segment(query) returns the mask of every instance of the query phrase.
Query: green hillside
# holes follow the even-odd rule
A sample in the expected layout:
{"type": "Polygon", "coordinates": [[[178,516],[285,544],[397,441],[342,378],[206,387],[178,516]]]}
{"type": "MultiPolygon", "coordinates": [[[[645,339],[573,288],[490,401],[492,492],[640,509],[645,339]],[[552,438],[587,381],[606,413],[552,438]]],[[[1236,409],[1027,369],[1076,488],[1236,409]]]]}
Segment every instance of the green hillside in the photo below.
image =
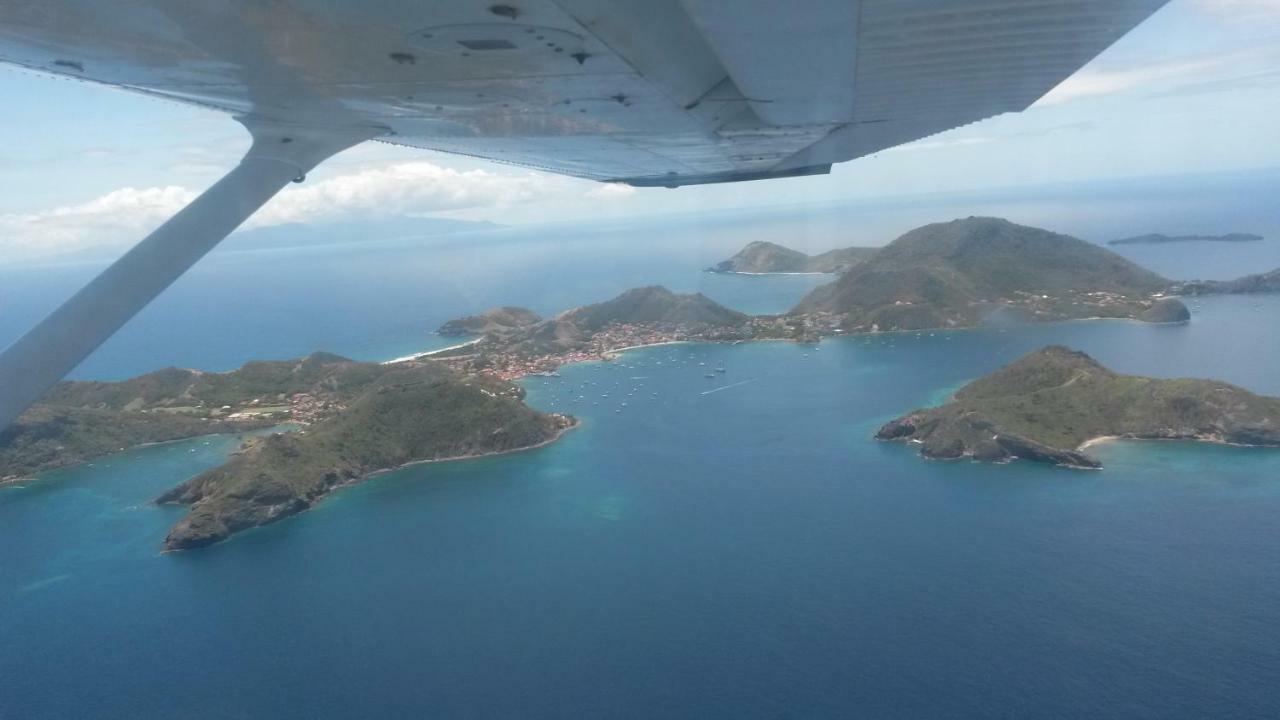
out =
{"type": "Polygon", "coordinates": [[[844,327],[859,330],[917,329],[973,326],[998,307],[1015,310],[1029,320],[1053,320],[1089,317],[1126,317],[1140,319],[1155,303],[1153,296],[1167,288],[1171,282],[1105,249],[1079,239],[994,218],[971,218],[921,227],[905,234],[833,282],[814,290],[797,305],[792,314],[828,313],[845,316],[844,327]]]}
{"type": "Polygon", "coordinates": [[[1085,354],[1055,345],[1028,355],[958,391],[952,401],[940,407],[914,411],[883,426],[876,435],[879,439],[919,442],[922,456],[942,459],[966,457],[994,461],[1021,458],[1074,467],[1099,467],[1097,461],[1078,450],[1088,440],[1109,436],[1144,439],[1180,439],[1280,447],[1280,398],[1259,396],[1235,386],[1213,380],[1148,378],[1114,373],[1085,354]]]}
{"type": "Polygon", "coordinates": [[[191,512],[173,528],[164,542],[167,549],[187,549],[208,545],[241,530],[274,521],[305,510],[334,489],[379,471],[418,461],[461,458],[510,451],[539,445],[556,438],[574,422],[565,416],[540,413],[522,404],[523,390],[511,384],[484,378],[463,378],[436,363],[424,363],[392,368],[363,390],[346,409],[297,433],[278,434],[253,442],[224,465],[201,474],[161,496],[156,502],[190,504],[191,512]]]}

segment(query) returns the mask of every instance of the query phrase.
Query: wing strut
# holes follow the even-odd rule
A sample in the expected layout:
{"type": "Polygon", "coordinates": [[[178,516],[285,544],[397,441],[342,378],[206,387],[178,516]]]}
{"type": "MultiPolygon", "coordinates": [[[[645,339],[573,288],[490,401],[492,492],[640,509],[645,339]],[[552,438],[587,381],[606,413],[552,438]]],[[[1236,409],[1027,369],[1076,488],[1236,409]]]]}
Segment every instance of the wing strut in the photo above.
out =
{"type": "Polygon", "coordinates": [[[307,172],[332,155],[386,131],[381,128],[356,127],[321,129],[247,120],[242,121],[253,136],[253,143],[239,165],[134,247],[41,322],[0,354],[0,431],[4,430],[27,408],[231,232],[291,181],[301,181],[307,172]]]}

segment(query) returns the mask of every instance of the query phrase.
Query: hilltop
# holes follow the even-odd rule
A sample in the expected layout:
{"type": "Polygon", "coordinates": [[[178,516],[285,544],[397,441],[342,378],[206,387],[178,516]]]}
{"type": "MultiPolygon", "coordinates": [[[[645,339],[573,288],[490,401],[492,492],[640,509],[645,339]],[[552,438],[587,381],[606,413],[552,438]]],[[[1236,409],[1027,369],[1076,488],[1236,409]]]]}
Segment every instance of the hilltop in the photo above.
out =
{"type": "Polygon", "coordinates": [[[815,289],[792,310],[793,315],[826,314],[843,331],[906,330],[976,326],[994,310],[1012,311],[1024,319],[1040,321],[1104,317],[1165,321],[1169,317],[1190,317],[1176,300],[1161,302],[1159,296],[1172,282],[1105,249],[1080,239],[995,218],[971,218],[923,226],[906,233],[832,283],[815,289]]]}
{"type": "Polygon", "coordinates": [[[678,294],[660,286],[649,286],[627,290],[610,300],[573,309],[559,315],[556,320],[570,322],[586,331],[596,331],[612,323],[623,324],[645,323],[698,326],[728,326],[739,325],[747,319],[747,315],[724,307],[700,293],[678,294]]]}
{"type": "Polygon", "coordinates": [[[444,336],[462,336],[475,335],[512,330],[536,324],[542,320],[538,314],[525,308],[508,306],[489,309],[482,313],[449,321],[436,330],[438,334],[444,336]]]}
{"type": "Polygon", "coordinates": [[[223,465],[196,476],[161,496],[156,502],[191,505],[190,513],[173,527],[163,543],[168,550],[198,548],[218,541],[240,530],[266,524],[306,510],[335,489],[377,472],[416,462],[466,458],[536,447],[553,440],[577,422],[567,416],[537,412],[524,404],[522,388],[490,378],[465,378],[437,363],[403,363],[388,367],[360,391],[343,410],[313,424],[302,433],[280,433],[253,441],[223,465]]]}
{"type": "Polygon", "coordinates": [[[768,241],[753,241],[733,256],[707,269],[709,272],[755,274],[780,273],[837,273],[844,272],[874,254],[879,248],[858,247],[840,248],[812,256],[768,241]]]}
{"type": "Polygon", "coordinates": [[[1195,235],[1172,236],[1161,234],[1149,234],[1107,241],[1109,245],[1156,244],[1195,242],[1255,242],[1263,240],[1262,236],[1244,233],[1231,233],[1217,236],[1195,235]]]}
{"type": "Polygon", "coordinates": [[[923,457],[945,459],[968,457],[989,461],[1004,461],[1019,458],[1069,467],[1099,468],[1099,462],[1083,452],[1089,441],[1107,437],[1194,440],[1247,445],[1280,447],[1280,398],[1258,396],[1236,386],[1210,380],[1182,379],[1168,380],[1116,374],[1083,353],[1050,345],[958,390],[952,401],[940,407],[914,411],[883,426],[876,435],[877,439],[918,442],[923,457]]]}

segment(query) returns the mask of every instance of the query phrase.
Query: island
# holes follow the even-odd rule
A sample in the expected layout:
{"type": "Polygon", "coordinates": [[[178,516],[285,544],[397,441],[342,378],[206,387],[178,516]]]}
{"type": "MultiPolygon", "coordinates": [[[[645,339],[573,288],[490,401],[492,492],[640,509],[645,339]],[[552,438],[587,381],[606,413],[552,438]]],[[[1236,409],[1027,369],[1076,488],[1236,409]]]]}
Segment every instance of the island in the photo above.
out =
{"type": "Polygon", "coordinates": [[[1172,236],[1161,234],[1149,234],[1107,241],[1109,245],[1160,244],[1198,242],[1255,242],[1263,240],[1262,236],[1244,233],[1231,233],[1222,235],[1211,236],[1205,235],[1186,235],[1172,236]]]}
{"type": "Polygon", "coordinates": [[[790,313],[805,318],[806,325],[816,334],[976,327],[994,316],[1030,321],[1112,318],[1157,322],[1185,322],[1191,315],[1178,299],[1167,297],[1173,282],[1137,265],[1111,251],[1084,240],[995,218],[974,217],[926,226],[906,233],[831,283],[812,290],[790,313]]]}
{"type": "MultiPolygon", "coordinates": [[[[641,287],[543,319],[524,307],[501,307],[443,324],[439,333],[476,336],[473,341],[389,363],[365,363],[322,352],[290,361],[258,361],[226,374],[170,368],[120,382],[65,381],[0,435],[0,483],[140,445],[218,433],[237,433],[290,423],[302,429],[252,439],[224,465],[195,477],[159,499],[192,507],[164,541],[169,550],[200,548],[244,529],[302,512],[339,487],[405,464],[517,451],[551,442],[577,423],[571,416],[537,412],[523,404],[523,389],[510,381],[532,374],[553,374],[565,362],[609,360],[627,349],[673,342],[816,341],[828,335],[977,327],[995,316],[1030,321],[1113,318],[1162,323],[1186,322],[1190,314],[1174,294],[1265,291],[1280,272],[1224,283],[1174,283],[1090,242],[996,218],[970,218],[916,228],[852,265],[838,279],[812,291],[788,314],[751,316],[726,307],[700,293],[677,293],[660,286],[641,287]]],[[[1037,357],[1086,370],[1029,392],[1028,397],[1053,396],[1068,388],[1080,411],[1058,417],[1069,426],[999,414],[1014,396],[986,397],[982,382],[967,387],[954,405],[912,414],[881,429],[883,438],[919,440],[928,456],[1023,457],[1082,467],[1096,466],[1077,446],[1096,435],[1222,438],[1225,443],[1269,444],[1275,431],[1256,410],[1275,401],[1209,381],[1154,381],[1115,375],[1078,355],[1054,348],[1037,357]],[[1114,416],[1165,400],[1178,388],[1188,413],[1206,411],[1182,421],[1175,415],[1114,416]],[[1098,387],[1095,415],[1075,393],[1098,387]],[[1214,415],[1222,398],[1237,400],[1241,411],[1214,415]],[[1146,397],[1132,388],[1156,388],[1146,397]]]]}
{"type": "Polygon", "coordinates": [[[1091,443],[1110,438],[1191,440],[1253,446],[1280,447],[1280,398],[1259,396],[1227,383],[1195,379],[1155,379],[1114,373],[1084,353],[1050,345],[961,388],[949,402],[939,407],[915,410],[882,426],[875,436],[879,440],[918,443],[920,456],[936,459],[970,458],[993,463],[1021,459],[1071,468],[1098,469],[1101,463],[1084,452],[1091,443]]]}
{"type": "Polygon", "coordinates": [[[1280,268],[1269,272],[1250,275],[1227,281],[1197,280],[1177,283],[1169,289],[1172,294],[1190,296],[1228,294],[1249,294],[1280,293],[1280,268]]]}
{"type": "Polygon", "coordinates": [[[242,529],[270,522],[306,509],[335,489],[380,471],[415,462],[456,459],[528,449],[551,442],[577,423],[571,416],[538,412],[525,405],[523,388],[493,377],[465,375],[439,362],[420,360],[383,364],[354,361],[327,353],[318,353],[293,361],[254,361],[233,372],[216,373],[170,368],[120,382],[63,381],[0,435],[0,481],[16,481],[53,468],[76,464],[135,446],[218,433],[236,433],[288,424],[301,429],[253,439],[223,466],[196,477],[160,498],[161,502],[191,504],[191,513],[173,529],[164,543],[167,549],[185,549],[210,544],[242,529]]]}
{"type": "Polygon", "coordinates": [[[492,315],[517,309],[504,308],[446,323],[444,328],[483,328],[479,340],[428,354],[463,371],[512,380],[531,374],[551,374],[567,362],[609,359],[624,349],[670,342],[738,342],[758,340],[789,340],[810,343],[829,335],[972,328],[996,318],[1033,322],[1112,318],[1154,323],[1186,323],[1191,313],[1172,291],[1182,286],[1091,242],[994,218],[973,218],[924,226],[907,233],[855,265],[835,281],[814,290],[787,314],[750,316],[725,307],[701,294],[678,294],[657,285],[629,290],[606,302],[575,308],[530,324],[490,321],[492,315]]]}
{"type": "Polygon", "coordinates": [[[870,247],[853,247],[833,249],[813,256],[767,241],[754,241],[730,258],[708,268],[706,272],[732,274],[798,274],[842,273],[873,255],[879,249],[870,247]]]}

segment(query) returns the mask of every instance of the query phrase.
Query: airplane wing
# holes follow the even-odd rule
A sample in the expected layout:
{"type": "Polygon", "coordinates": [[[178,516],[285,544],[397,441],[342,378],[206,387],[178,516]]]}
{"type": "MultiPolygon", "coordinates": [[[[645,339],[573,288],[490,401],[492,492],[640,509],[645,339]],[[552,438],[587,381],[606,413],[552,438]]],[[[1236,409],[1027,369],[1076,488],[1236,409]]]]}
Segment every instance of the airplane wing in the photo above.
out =
{"type": "Polygon", "coordinates": [[[254,141],[241,163],[0,355],[0,431],[273,195],[334,153],[370,139],[472,156],[594,180],[667,187],[819,174],[839,163],[1000,113],[1024,109],[1164,4],[1167,0],[425,0],[0,0],[0,62],[230,113],[250,131],[254,141]]]}
{"type": "Polygon", "coordinates": [[[1023,110],[1164,4],[1166,0],[517,0],[360,0],[0,0],[0,61],[237,114],[302,125],[362,122],[383,128],[382,140],[602,181],[664,186],[825,173],[831,165],[1002,113],[1023,110]]]}

